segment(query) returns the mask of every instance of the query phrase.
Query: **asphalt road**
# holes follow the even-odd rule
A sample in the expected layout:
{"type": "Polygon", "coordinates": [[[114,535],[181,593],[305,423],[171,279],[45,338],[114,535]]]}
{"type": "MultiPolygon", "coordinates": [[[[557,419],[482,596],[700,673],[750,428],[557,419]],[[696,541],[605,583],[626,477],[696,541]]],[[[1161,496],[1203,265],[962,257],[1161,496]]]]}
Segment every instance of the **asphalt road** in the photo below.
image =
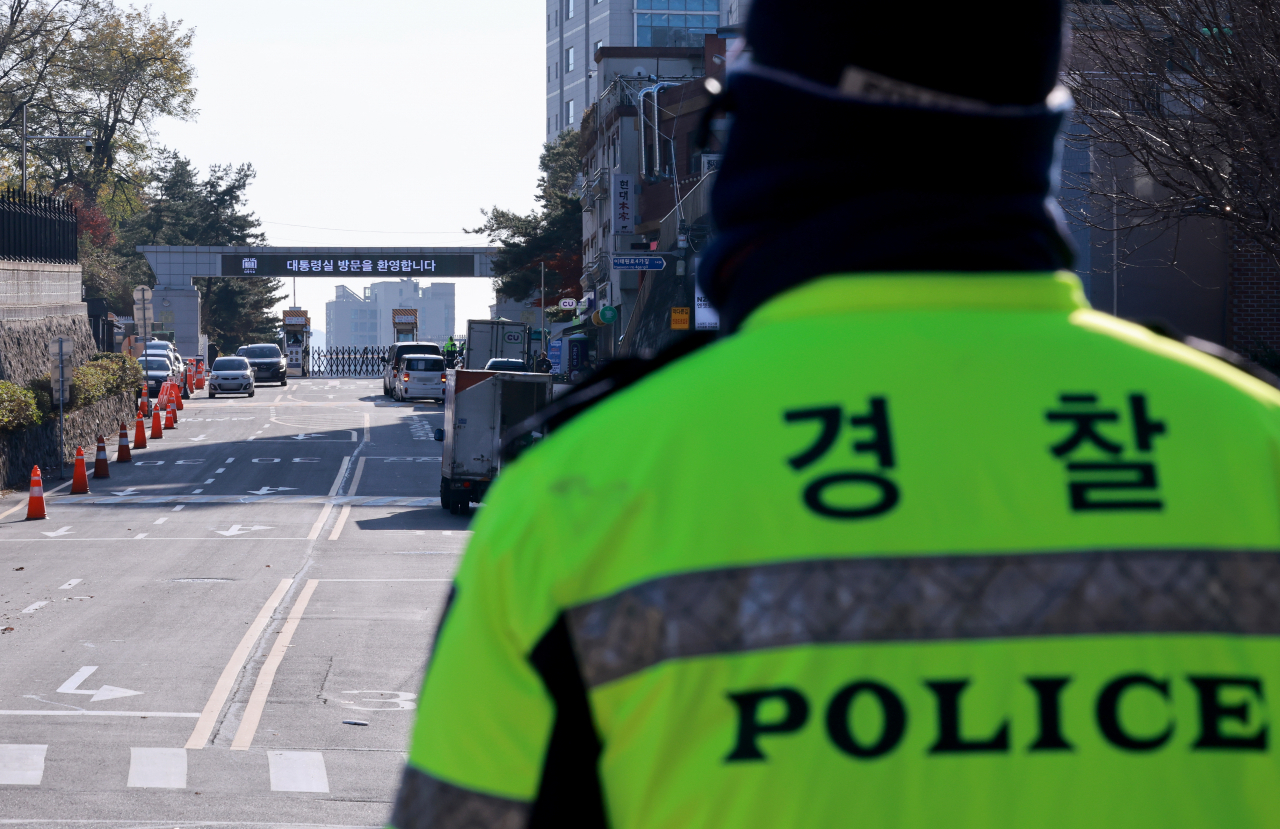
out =
{"type": "MultiPolygon", "coordinates": [[[[387,818],[403,761],[425,660],[469,524],[439,507],[439,445],[430,436],[444,417],[436,404],[397,404],[382,396],[380,380],[294,380],[285,388],[261,386],[253,399],[193,397],[165,437],[134,454],[134,464],[112,463],[108,480],[91,479],[89,496],[68,496],[69,486],[48,496],[48,521],[25,521],[26,494],[14,492],[0,501],[0,804],[0,825],[36,827],[381,826],[387,818]]],[[[45,477],[46,492],[62,484],[55,471],[45,477]]]]}

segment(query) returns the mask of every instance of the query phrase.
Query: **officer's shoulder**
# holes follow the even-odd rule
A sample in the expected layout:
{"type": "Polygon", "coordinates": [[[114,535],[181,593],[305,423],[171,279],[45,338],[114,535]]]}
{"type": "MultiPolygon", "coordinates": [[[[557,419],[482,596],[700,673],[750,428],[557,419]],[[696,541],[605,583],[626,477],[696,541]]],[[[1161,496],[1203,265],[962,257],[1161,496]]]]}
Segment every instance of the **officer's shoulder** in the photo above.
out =
{"type": "Polygon", "coordinates": [[[1266,369],[1219,345],[1193,337],[1184,337],[1161,330],[1159,326],[1143,325],[1091,310],[1080,310],[1071,315],[1071,322],[1081,329],[1107,337],[1137,352],[1144,352],[1153,358],[1148,367],[1159,365],[1190,380],[1201,379],[1227,396],[1251,399],[1269,408],[1280,408],[1280,379],[1266,369]]]}

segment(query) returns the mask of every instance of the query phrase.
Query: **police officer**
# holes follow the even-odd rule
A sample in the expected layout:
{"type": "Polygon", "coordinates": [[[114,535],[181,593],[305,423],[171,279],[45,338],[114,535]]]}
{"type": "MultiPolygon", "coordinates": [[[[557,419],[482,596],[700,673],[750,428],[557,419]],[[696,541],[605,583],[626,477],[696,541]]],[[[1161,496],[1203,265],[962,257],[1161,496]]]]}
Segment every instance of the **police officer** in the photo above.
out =
{"type": "Polygon", "coordinates": [[[473,826],[758,827],[1274,827],[1280,759],[1273,735],[1280,668],[1280,393],[1220,361],[1086,306],[1052,200],[1054,146],[1070,100],[1057,84],[1062,7],[1046,0],[904,7],[881,3],[756,1],[746,31],[751,61],[731,64],[723,104],[735,118],[712,203],[720,233],[698,276],[729,334],[627,385],[574,417],[503,472],[476,521],[424,682],[410,756],[391,823],[403,829],[473,826]],[[798,363],[775,345],[803,343],[798,363]]]}
{"type": "Polygon", "coordinates": [[[444,355],[446,363],[446,367],[451,368],[455,366],[457,355],[457,347],[452,336],[449,336],[444,349],[444,355]]]}

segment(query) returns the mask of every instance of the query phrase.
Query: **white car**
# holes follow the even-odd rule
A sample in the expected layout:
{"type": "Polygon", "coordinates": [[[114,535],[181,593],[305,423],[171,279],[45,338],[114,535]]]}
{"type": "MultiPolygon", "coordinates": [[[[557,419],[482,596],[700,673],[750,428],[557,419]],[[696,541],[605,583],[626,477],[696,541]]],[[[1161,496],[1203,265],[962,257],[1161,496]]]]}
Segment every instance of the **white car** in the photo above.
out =
{"type": "Polygon", "coordinates": [[[255,393],[254,374],[247,359],[243,357],[227,356],[216,359],[211,367],[207,382],[208,396],[211,400],[220,394],[235,393],[253,397],[255,393]]]}
{"type": "Polygon", "coordinates": [[[415,398],[428,398],[438,400],[443,403],[445,396],[445,366],[443,357],[429,354],[407,354],[400,357],[400,370],[396,373],[392,395],[395,400],[407,400],[415,398]]]}

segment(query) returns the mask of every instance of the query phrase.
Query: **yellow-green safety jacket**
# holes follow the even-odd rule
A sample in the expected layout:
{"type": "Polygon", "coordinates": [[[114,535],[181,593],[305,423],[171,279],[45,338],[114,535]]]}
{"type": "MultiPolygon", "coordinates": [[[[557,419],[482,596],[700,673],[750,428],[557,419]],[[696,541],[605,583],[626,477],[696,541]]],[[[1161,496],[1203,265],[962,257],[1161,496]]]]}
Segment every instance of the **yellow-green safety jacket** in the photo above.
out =
{"type": "Polygon", "coordinates": [[[672,364],[578,417],[504,471],[477,520],[425,678],[407,769],[392,821],[399,829],[600,824],[622,829],[845,826],[974,829],[1280,826],[1280,751],[1273,731],[1280,680],[1280,392],[1184,345],[1089,308],[1070,273],[831,275],[790,290],[757,309],[739,332],[672,364]]]}

